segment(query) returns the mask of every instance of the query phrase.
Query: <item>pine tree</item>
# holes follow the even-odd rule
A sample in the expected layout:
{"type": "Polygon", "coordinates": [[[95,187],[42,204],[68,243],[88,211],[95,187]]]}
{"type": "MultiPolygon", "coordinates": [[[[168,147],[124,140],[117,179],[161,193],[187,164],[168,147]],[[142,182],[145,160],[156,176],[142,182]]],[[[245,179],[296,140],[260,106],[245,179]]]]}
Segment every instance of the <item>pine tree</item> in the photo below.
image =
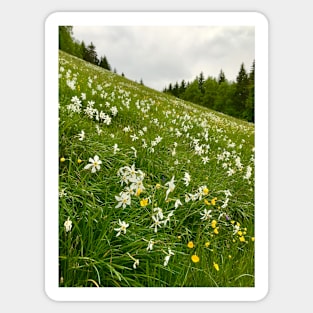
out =
{"type": "Polygon", "coordinates": [[[198,86],[202,94],[203,92],[204,94],[204,87],[203,87],[205,80],[203,72],[201,72],[198,79],[198,86]]]}
{"type": "Polygon", "coordinates": [[[254,112],[255,108],[254,106],[255,98],[254,100],[255,82],[255,62],[254,60],[249,74],[248,81],[248,96],[245,105],[245,109],[243,117],[249,121],[250,122],[254,122],[254,112]]]}
{"type": "Polygon", "coordinates": [[[234,97],[234,102],[236,109],[236,116],[242,118],[244,114],[246,103],[249,93],[249,80],[243,63],[242,62],[239,73],[236,79],[236,91],[234,97]]]}
{"type": "Polygon", "coordinates": [[[111,71],[111,67],[105,55],[100,58],[99,66],[110,71],[111,71]]]}
{"type": "Polygon", "coordinates": [[[221,69],[219,74],[218,77],[218,84],[220,84],[226,81],[226,78],[224,73],[222,69],[221,69]]]}
{"type": "Polygon", "coordinates": [[[97,55],[96,48],[92,42],[91,42],[87,48],[86,49],[85,57],[84,59],[89,62],[98,66],[99,62],[97,55]]]}

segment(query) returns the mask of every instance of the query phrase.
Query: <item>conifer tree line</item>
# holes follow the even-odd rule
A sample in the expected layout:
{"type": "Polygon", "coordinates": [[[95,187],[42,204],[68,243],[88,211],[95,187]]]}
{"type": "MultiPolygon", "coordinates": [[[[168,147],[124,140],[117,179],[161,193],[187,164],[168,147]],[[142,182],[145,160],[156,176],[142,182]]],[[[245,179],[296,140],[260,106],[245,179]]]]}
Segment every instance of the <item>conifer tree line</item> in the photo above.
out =
{"type": "MultiPolygon", "coordinates": [[[[163,92],[170,94],[174,96],[206,107],[250,122],[254,122],[254,87],[255,63],[254,60],[249,73],[247,72],[243,63],[241,64],[239,72],[235,82],[227,80],[224,72],[221,69],[217,78],[209,76],[205,79],[203,71],[192,82],[187,82],[183,79],[180,83],[171,83],[163,89],[163,92]]],[[[73,26],[59,26],[59,49],[91,63],[99,66],[110,71],[113,71],[105,55],[98,58],[95,45],[91,42],[87,47],[84,41],[80,42],[73,37],[73,26]]],[[[143,85],[142,78],[139,83],[143,85]]],[[[113,72],[117,73],[116,67],[113,72]]],[[[125,76],[123,72],[121,76],[125,76]]]]}
{"type": "Polygon", "coordinates": [[[86,61],[99,66],[110,71],[111,71],[111,66],[108,61],[105,55],[101,56],[99,60],[95,46],[91,41],[89,45],[85,45],[84,41],[80,42],[73,37],[73,26],[59,26],[59,49],[86,61]]]}
{"type": "Polygon", "coordinates": [[[245,69],[244,63],[241,64],[240,69],[235,82],[227,80],[224,72],[221,69],[217,78],[209,76],[206,80],[202,71],[192,82],[187,82],[183,79],[180,84],[177,82],[173,84],[171,83],[163,89],[163,92],[170,94],[174,96],[206,107],[235,117],[249,121],[254,123],[254,88],[255,62],[254,60],[249,73],[245,69]]]}

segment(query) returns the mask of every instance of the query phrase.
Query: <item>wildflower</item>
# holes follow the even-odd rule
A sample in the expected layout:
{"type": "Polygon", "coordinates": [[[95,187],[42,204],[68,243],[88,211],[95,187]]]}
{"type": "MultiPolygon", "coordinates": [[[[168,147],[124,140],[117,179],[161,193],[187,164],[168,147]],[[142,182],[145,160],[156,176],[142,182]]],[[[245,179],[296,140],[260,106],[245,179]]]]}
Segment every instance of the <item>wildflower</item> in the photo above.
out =
{"type": "Polygon", "coordinates": [[[165,227],[167,223],[168,222],[170,221],[170,217],[172,217],[174,213],[174,211],[171,211],[167,216],[165,220],[164,219],[163,223],[165,227]]]}
{"type": "Polygon", "coordinates": [[[85,137],[85,133],[83,129],[80,134],[77,136],[79,136],[79,140],[82,141],[85,137]]]}
{"type": "Polygon", "coordinates": [[[202,190],[203,195],[207,195],[209,192],[209,190],[205,185],[202,190]]]}
{"type": "Polygon", "coordinates": [[[130,193],[124,192],[122,192],[118,195],[120,196],[115,196],[115,199],[119,202],[115,208],[118,208],[122,206],[123,208],[123,209],[127,206],[125,205],[130,205],[131,203],[131,198],[129,194],[130,193]]]}
{"type": "Polygon", "coordinates": [[[255,237],[251,237],[251,241],[254,242],[255,241],[255,237]]]}
{"type": "Polygon", "coordinates": [[[201,211],[200,213],[201,217],[202,215],[201,220],[207,220],[211,218],[212,216],[209,214],[213,211],[211,210],[204,209],[203,214],[201,211]]]}
{"type": "Polygon", "coordinates": [[[120,227],[118,228],[114,228],[115,232],[116,230],[117,232],[116,238],[117,237],[121,234],[122,231],[125,235],[126,234],[126,230],[128,226],[129,228],[129,224],[124,222],[125,221],[121,221],[120,218],[118,223],[120,227]]]}
{"type": "Polygon", "coordinates": [[[134,135],[130,135],[130,136],[133,142],[134,141],[135,141],[139,139],[136,135],[137,134],[132,134],[134,135]]]}
{"type": "Polygon", "coordinates": [[[210,244],[209,240],[208,242],[205,243],[205,247],[208,248],[210,244]]]}
{"type": "Polygon", "coordinates": [[[164,264],[164,266],[168,266],[167,265],[171,256],[175,254],[170,250],[172,249],[168,248],[168,253],[165,257],[164,264]]]}
{"type": "Polygon", "coordinates": [[[212,205],[215,205],[216,203],[217,198],[216,197],[212,199],[211,202],[212,205]]]}
{"type": "Polygon", "coordinates": [[[219,271],[219,265],[217,263],[213,262],[213,265],[216,271],[219,271]]]}
{"type": "Polygon", "coordinates": [[[240,242],[245,242],[245,240],[244,236],[240,236],[239,238],[240,242]]]}
{"type": "Polygon", "coordinates": [[[248,165],[247,167],[247,171],[244,177],[244,179],[245,179],[249,180],[251,176],[252,172],[252,168],[248,165]]]}
{"type": "Polygon", "coordinates": [[[137,267],[138,265],[139,267],[139,259],[135,259],[135,261],[133,265],[133,268],[136,269],[137,267]]]}
{"type": "Polygon", "coordinates": [[[175,202],[174,206],[175,208],[176,209],[183,204],[181,202],[178,198],[175,202]]]}
{"type": "Polygon", "coordinates": [[[137,150],[133,147],[130,148],[134,151],[134,157],[137,158],[137,150]]]}
{"type": "Polygon", "coordinates": [[[214,219],[211,223],[211,226],[213,229],[216,228],[217,221],[215,220],[214,219]]]}
{"type": "Polygon", "coordinates": [[[185,172],[183,180],[186,181],[184,183],[187,187],[189,185],[191,178],[189,174],[190,173],[185,172]]]}
{"type": "Polygon", "coordinates": [[[233,228],[234,228],[233,231],[233,235],[237,234],[240,229],[241,228],[237,225],[234,225],[233,228]]]}
{"type": "Polygon", "coordinates": [[[187,245],[187,247],[191,249],[194,248],[194,243],[191,241],[189,241],[187,245]]]}
{"type": "Polygon", "coordinates": [[[60,160],[60,162],[65,162],[66,159],[63,157],[61,157],[60,160]]]}
{"type": "Polygon", "coordinates": [[[200,258],[196,255],[192,255],[191,258],[191,260],[195,263],[199,262],[200,260],[200,258]]]}
{"type": "Polygon", "coordinates": [[[82,163],[82,160],[78,158],[77,161],[78,164],[82,163]]]}
{"type": "Polygon", "coordinates": [[[232,196],[231,192],[228,190],[224,190],[225,195],[227,198],[231,196],[232,196]]]}
{"type": "Polygon", "coordinates": [[[187,203],[191,200],[189,195],[187,194],[185,194],[185,202],[187,203]]]}
{"type": "Polygon", "coordinates": [[[164,216],[163,217],[163,212],[161,208],[157,207],[158,208],[154,208],[153,211],[158,213],[155,214],[162,220],[164,216]]]}
{"type": "Polygon", "coordinates": [[[116,152],[120,151],[119,147],[118,149],[118,144],[114,144],[113,149],[113,153],[116,154],[116,152]]]}
{"type": "Polygon", "coordinates": [[[90,164],[88,164],[83,168],[86,169],[90,169],[91,167],[91,172],[94,173],[98,170],[100,170],[100,164],[102,164],[102,162],[96,154],[93,159],[91,158],[89,158],[89,160],[90,164]]]}
{"type": "Polygon", "coordinates": [[[147,251],[150,251],[148,250],[152,251],[154,243],[154,242],[151,238],[150,240],[147,247],[147,251]]]}
{"type": "Polygon", "coordinates": [[[209,161],[209,159],[206,155],[206,157],[202,157],[202,163],[205,164],[209,161]]]}
{"type": "Polygon", "coordinates": [[[175,187],[174,180],[175,177],[173,176],[171,180],[169,182],[165,183],[165,186],[168,186],[168,190],[166,192],[166,196],[165,200],[167,200],[169,193],[174,191],[175,187]]]}
{"type": "Polygon", "coordinates": [[[67,195],[67,193],[65,193],[65,189],[61,189],[61,191],[59,193],[59,197],[62,198],[62,197],[67,195]]]}
{"type": "Polygon", "coordinates": [[[140,204],[143,208],[144,207],[148,205],[148,201],[150,200],[146,199],[143,199],[141,201],[140,199],[140,204]]]}
{"type": "Polygon", "coordinates": [[[220,232],[218,232],[218,227],[214,228],[214,231],[213,231],[216,235],[220,232]]]}
{"type": "Polygon", "coordinates": [[[154,227],[154,232],[157,233],[158,229],[158,227],[161,227],[162,221],[159,220],[159,216],[157,214],[156,216],[154,215],[153,214],[152,218],[154,222],[150,227],[150,228],[154,227]]]}
{"type": "Polygon", "coordinates": [[[211,204],[207,199],[204,199],[204,203],[208,206],[212,205],[211,204]]]}
{"type": "Polygon", "coordinates": [[[65,220],[64,225],[66,232],[72,231],[71,230],[72,226],[72,222],[69,217],[68,217],[66,221],[65,220]]]}

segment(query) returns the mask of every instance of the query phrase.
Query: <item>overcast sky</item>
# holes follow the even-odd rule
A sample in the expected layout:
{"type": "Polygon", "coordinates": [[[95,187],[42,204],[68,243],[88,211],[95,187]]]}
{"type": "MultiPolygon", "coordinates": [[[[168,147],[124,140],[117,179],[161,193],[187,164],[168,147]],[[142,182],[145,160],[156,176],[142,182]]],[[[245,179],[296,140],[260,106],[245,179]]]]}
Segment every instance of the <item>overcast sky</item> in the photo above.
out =
{"type": "Polygon", "coordinates": [[[242,26],[244,27],[232,26],[223,27],[201,26],[197,27],[191,26],[178,26],[174,27],[162,26],[153,27],[149,26],[107,26],[103,27],[79,26],[73,26],[73,34],[76,40],[84,41],[87,46],[93,41],[99,58],[105,55],[113,70],[115,68],[118,74],[124,73],[126,77],[139,82],[141,78],[145,85],[161,91],[171,83],[186,81],[192,81],[202,71],[205,77],[218,77],[221,68],[225,74],[227,79],[235,81],[242,62],[248,73],[255,58],[254,27],[242,26]]]}

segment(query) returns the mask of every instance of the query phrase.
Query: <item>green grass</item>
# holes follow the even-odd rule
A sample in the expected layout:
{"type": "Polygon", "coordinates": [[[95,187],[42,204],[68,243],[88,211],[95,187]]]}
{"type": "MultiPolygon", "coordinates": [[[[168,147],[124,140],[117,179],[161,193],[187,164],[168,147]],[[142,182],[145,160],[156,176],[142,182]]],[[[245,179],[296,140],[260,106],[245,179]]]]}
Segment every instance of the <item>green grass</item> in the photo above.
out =
{"type": "Polygon", "coordinates": [[[60,286],[69,287],[201,287],[254,287],[254,125],[169,96],[153,90],[83,61],[60,51],[59,56],[59,213],[59,260],[60,286]],[[94,172],[84,167],[97,155],[101,161],[100,169],[94,172]],[[131,204],[117,208],[118,202],[116,198],[122,192],[130,197],[131,204]],[[155,231],[153,216],[157,218],[156,208],[162,208],[158,218],[161,226],[155,231]],[[118,237],[119,220],[130,225],[118,237]],[[174,177],[175,188],[167,196],[168,182],[174,177]],[[121,169],[129,179],[122,183],[119,173],[121,169]],[[185,173],[189,173],[191,179],[188,186],[183,180],[185,173]],[[205,209],[211,211],[207,220],[201,219],[205,209]],[[131,174],[124,169],[132,166],[135,171],[130,182],[131,174]],[[190,259],[193,254],[199,256],[199,262],[195,263],[190,259]],[[105,123],[102,118],[103,113],[112,120],[105,123]],[[143,186],[138,190],[132,184],[136,181],[143,186]],[[147,250],[150,239],[154,242],[152,250],[147,250]],[[69,219],[72,227],[67,229],[64,224],[69,219]],[[167,264],[163,263],[170,250],[171,254],[167,264]],[[192,241],[195,247],[190,248],[186,245],[192,241]],[[148,199],[147,205],[143,206],[142,199],[148,199]],[[219,271],[214,267],[213,263],[218,264],[219,271]],[[75,100],[81,106],[73,106],[75,100]]]}

